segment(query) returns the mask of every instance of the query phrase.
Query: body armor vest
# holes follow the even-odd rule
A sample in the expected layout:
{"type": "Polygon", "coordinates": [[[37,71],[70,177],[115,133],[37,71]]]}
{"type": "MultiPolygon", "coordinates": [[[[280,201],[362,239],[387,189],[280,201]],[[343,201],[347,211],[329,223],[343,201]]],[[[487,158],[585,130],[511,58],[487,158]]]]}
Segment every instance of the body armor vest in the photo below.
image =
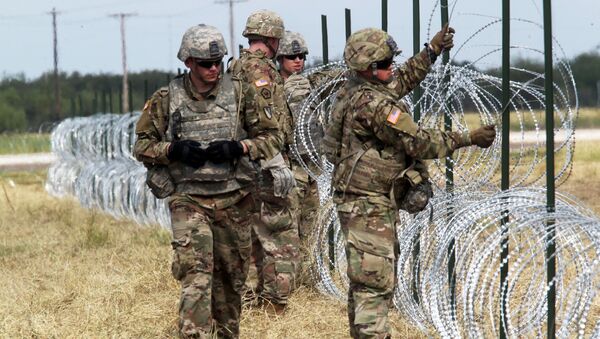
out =
{"type": "MultiPolygon", "coordinates": [[[[189,96],[184,86],[184,77],[177,77],[169,85],[169,122],[166,134],[167,141],[186,140],[193,140],[201,143],[202,147],[206,148],[210,142],[220,140],[242,140],[248,136],[240,123],[230,74],[224,74],[220,82],[220,88],[215,99],[208,99],[200,101],[195,100],[189,96]]],[[[217,164],[207,161],[204,166],[196,169],[179,162],[169,163],[169,171],[176,185],[176,192],[181,193],[205,195],[215,195],[235,191],[250,184],[254,179],[254,168],[246,156],[240,158],[234,163],[227,163],[217,164]]]]}
{"type": "MultiPolygon", "coordinates": [[[[371,88],[371,84],[365,82],[361,84],[354,83],[352,88],[342,90],[342,97],[338,98],[339,101],[334,111],[332,130],[328,130],[326,138],[329,149],[325,151],[334,163],[333,186],[336,191],[357,194],[383,194],[388,196],[393,195],[393,189],[397,189],[394,184],[402,175],[406,167],[405,156],[402,152],[397,152],[394,159],[385,159],[381,157],[381,151],[386,147],[379,145],[377,139],[373,138],[361,140],[352,128],[353,118],[352,112],[362,96],[359,92],[372,89],[374,92],[381,93],[378,89],[371,88]]],[[[394,100],[385,96],[374,100],[394,100]]]]}

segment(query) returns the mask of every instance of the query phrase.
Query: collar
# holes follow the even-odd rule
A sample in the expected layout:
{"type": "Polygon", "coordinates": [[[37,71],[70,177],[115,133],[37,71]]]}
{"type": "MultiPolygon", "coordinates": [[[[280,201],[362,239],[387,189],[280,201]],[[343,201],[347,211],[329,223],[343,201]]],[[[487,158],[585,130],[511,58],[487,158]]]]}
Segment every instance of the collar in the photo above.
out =
{"type": "Polygon", "coordinates": [[[209,99],[216,99],[217,95],[220,88],[220,80],[212,89],[207,92],[203,93],[198,92],[191,79],[191,72],[188,72],[184,77],[184,87],[187,93],[192,99],[197,101],[201,101],[209,99]]]}

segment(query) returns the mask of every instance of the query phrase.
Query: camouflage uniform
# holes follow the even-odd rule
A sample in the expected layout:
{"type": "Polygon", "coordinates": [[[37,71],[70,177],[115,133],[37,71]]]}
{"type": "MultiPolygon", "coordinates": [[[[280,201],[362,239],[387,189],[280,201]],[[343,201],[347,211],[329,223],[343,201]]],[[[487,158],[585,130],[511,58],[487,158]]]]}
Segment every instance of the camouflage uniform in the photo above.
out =
{"type": "MultiPolygon", "coordinates": [[[[428,48],[406,61],[396,75],[395,80],[388,84],[370,81],[352,71],[344,87],[339,90],[331,121],[324,139],[324,150],[335,166],[332,184],[335,190],[334,197],[342,229],[345,236],[348,265],[349,288],[348,309],[351,337],[356,338],[387,338],[390,332],[387,314],[391,306],[396,277],[395,272],[398,249],[396,235],[397,205],[392,194],[405,183],[399,179],[410,158],[425,159],[444,157],[459,147],[470,145],[469,135],[421,129],[414,123],[407,107],[400,99],[425,78],[431,63],[428,48]]],[[[396,45],[388,34],[378,29],[364,29],[355,33],[348,39],[344,54],[345,61],[352,70],[366,71],[375,62],[393,57],[396,45]]]]}
{"type": "MultiPolygon", "coordinates": [[[[268,171],[262,171],[258,179],[257,198],[260,202],[260,209],[256,216],[257,222],[253,223],[253,256],[256,264],[258,278],[257,289],[261,297],[275,305],[285,305],[295,285],[295,278],[298,259],[298,234],[292,222],[292,214],[288,195],[280,197],[275,194],[273,180],[268,171]]],[[[239,59],[231,65],[234,76],[242,80],[242,105],[256,111],[264,112],[278,122],[285,135],[285,144],[289,143],[291,123],[291,116],[284,98],[283,81],[274,64],[264,51],[243,50],[239,59]]],[[[249,15],[243,35],[250,39],[281,38],[283,31],[283,21],[273,12],[262,10],[249,15]]],[[[281,147],[282,154],[286,155],[281,147]]]]}
{"type": "MultiPolygon", "coordinates": [[[[172,267],[173,276],[181,283],[179,314],[180,336],[185,337],[238,337],[242,289],[247,275],[251,245],[251,216],[257,212],[254,198],[250,193],[257,176],[255,162],[273,157],[282,146],[282,136],[275,121],[262,111],[238,110],[234,89],[236,82],[229,73],[222,75],[217,85],[207,93],[199,93],[192,82],[190,73],[176,78],[166,87],[156,91],[147,102],[136,127],[135,157],[148,168],[148,182],[154,192],[161,196],[167,195],[172,224],[174,257],[172,267]],[[181,161],[172,161],[169,157],[173,144],[180,140],[192,140],[206,146],[211,140],[239,140],[247,146],[249,152],[235,161],[217,164],[208,160],[202,167],[194,168],[181,161]]],[[[184,36],[178,57],[183,61],[189,58],[212,59],[226,55],[224,40],[215,27],[200,25],[189,29],[184,36]]]]}

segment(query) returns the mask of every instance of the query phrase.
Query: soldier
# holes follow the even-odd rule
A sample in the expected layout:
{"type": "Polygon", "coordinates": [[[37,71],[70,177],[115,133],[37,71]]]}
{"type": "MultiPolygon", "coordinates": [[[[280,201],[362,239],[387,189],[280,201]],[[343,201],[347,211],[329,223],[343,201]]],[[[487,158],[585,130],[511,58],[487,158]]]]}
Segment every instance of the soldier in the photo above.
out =
{"type": "Polygon", "coordinates": [[[390,333],[387,314],[392,302],[393,289],[395,285],[395,268],[398,255],[396,233],[397,208],[407,196],[394,195],[412,182],[403,176],[416,160],[444,157],[461,147],[472,145],[488,147],[493,143],[495,136],[494,126],[483,126],[471,132],[446,132],[435,129],[424,129],[414,124],[407,105],[400,100],[426,77],[431,65],[442,51],[453,47],[453,29],[445,26],[421,52],[409,59],[396,73],[392,70],[393,58],[399,52],[393,38],[382,30],[371,28],[360,30],[351,35],[347,41],[344,52],[344,61],[351,70],[348,81],[338,94],[331,121],[323,141],[326,153],[335,166],[332,183],[339,219],[345,237],[349,282],[348,311],[351,337],[356,338],[390,338],[390,333]]]}
{"type": "Polygon", "coordinates": [[[136,127],[135,157],[148,168],[147,182],[156,197],[167,199],[171,217],[174,256],[171,273],[181,284],[179,315],[179,330],[182,337],[208,338],[213,336],[239,338],[239,321],[241,309],[241,293],[247,275],[251,248],[251,217],[256,211],[252,188],[256,178],[256,162],[272,159],[283,146],[283,137],[276,122],[266,111],[239,106],[233,89],[243,85],[228,73],[222,74],[222,60],[227,51],[223,37],[215,27],[199,24],[188,29],[183,36],[178,57],[190,70],[153,94],[146,103],[136,127]]]}
{"type": "MultiPolygon", "coordinates": [[[[258,181],[257,198],[260,202],[260,209],[256,216],[257,221],[253,223],[253,255],[256,261],[258,280],[257,289],[263,301],[266,301],[267,310],[279,314],[283,312],[289,296],[295,284],[295,277],[298,258],[298,234],[293,224],[288,193],[296,184],[287,162],[287,152],[283,151],[273,159],[261,164],[263,169],[271,172],[260,171],[258,181]],[[279,169],[277,173],[272,172],[271,168],[279,169]]],[[[241,105],[255,114],[259,113],[278,123],[284,133],[285,143],[289,144],[291,133],[291,116],[284,99],[283,82],[272,60],[275,56],[284,30],[283,20],[275,12],[260,10],[253,13],[248,17],[243,34],[248,40],[250,48],[242,50],[240,58],[231,65],[233,76],[241,80],[241,105]]]]}
{"type": "MultiPolygon", "coordinates": [[[[314,73],[307,77],[302,75],[308,50],[305,40],[299,33],[286,31],[283,37],[278,50],[277,59],[280,67],[279,72],[285,82],[284,86],[285,96],[295,123],[299,123],[298,116],[304,100],[323,78],[321,73],[314,73]]],[[[316,171],[309,157],[308,150],[299,142],[294,142],[298,147],[297,152],[290,151],[289,156],[292,170],[298,186],[292,192],[291,197],[294,215],[294,221],[298,230],[302,246],[303,256],[308,258],[308,247],[319,205],[318,189],[316,180],[310,177],[300,161],[309,166],[314,172],[316,171]]],[[[311,119],[312,125],[304,127],[309,130],[314,143],[318,145],[323,134],[322,126],[317,119],[311,119]]],[[[304,281],[308,272],[304,268],[298,278],[304,281]]]]}

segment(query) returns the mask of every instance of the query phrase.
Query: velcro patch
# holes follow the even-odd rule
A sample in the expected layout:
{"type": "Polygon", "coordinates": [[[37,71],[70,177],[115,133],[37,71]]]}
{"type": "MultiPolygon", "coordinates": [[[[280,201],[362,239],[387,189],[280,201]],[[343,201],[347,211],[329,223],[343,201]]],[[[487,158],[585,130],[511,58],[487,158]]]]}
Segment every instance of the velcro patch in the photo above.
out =
{"type": "Polygon", "coordinates": [[[260,91],[261,96],[265,99],[267,99],[267,100],[271,98],[271,91],[267,88],[262,88],[260,91]]]}
{"type": "Polygon", "coordinates": [[[387,117],[387,121],[393,124],[396,124],[401,114],[401,111],[398,109],[392,109],[388,115],[387,117]]]}
{"type": "Polygon", "coordinates": [[[269,85],[271,83],[268,80],[264,79],[259,79],[255,81],[255,86],[257,87],[261,87],[269,85]]]}

